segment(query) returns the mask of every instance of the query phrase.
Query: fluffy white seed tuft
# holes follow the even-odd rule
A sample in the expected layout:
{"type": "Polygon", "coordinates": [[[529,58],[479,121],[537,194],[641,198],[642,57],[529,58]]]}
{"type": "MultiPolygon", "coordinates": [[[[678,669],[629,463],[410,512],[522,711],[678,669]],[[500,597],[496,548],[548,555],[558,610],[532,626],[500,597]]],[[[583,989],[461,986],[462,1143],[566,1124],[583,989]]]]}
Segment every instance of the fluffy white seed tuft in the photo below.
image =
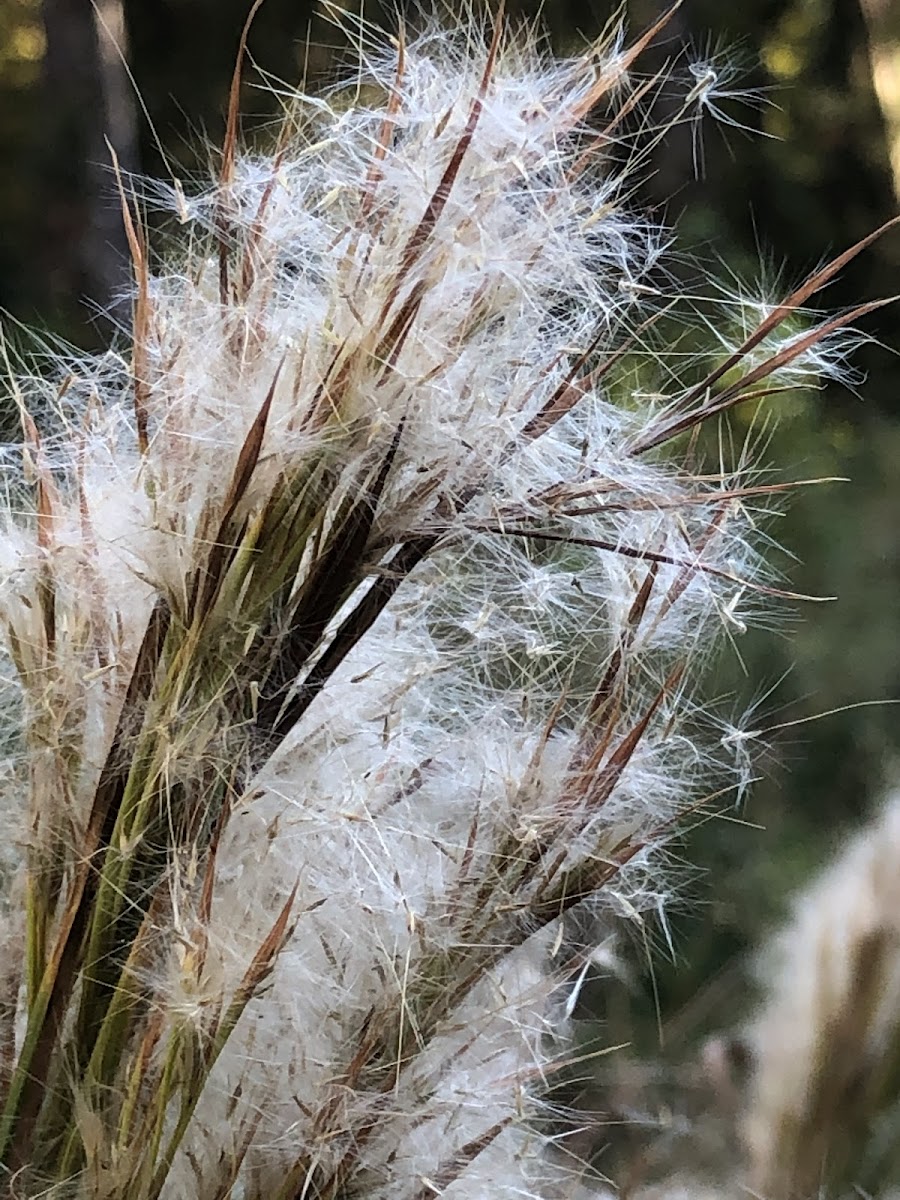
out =
{"type": "MultiPolygon", "coordinates": [[[[683,814],[723,783],[720,745],[705,736],[694,684],[722,630],[734,637],[776,586],[763,561],[756,509],[769,501],[744,455],[703,471],[692,431],[725,413],[765,378],[802,383],[845,353],[839,325],[829,352],[774,328],[745,345],[772,314],[743,299],[705,363],[667,354],[666,232],[630,211],[642,96],[627,76],[637,51],[619,40],[562,63],[528,42],[434,29],[411,43],[374,44],[353,85],[323,97],[287,96],[290,117],[269,152],[239,152],[231,129],[219,181],[204,193],[168,197],[180,225],[180,256],[155,262],[125,198],[137,280],[132,353],[61,361],[58,380],[20,379],[25,465],[11,475],[0,543],[0,610],[21,733],[5,795],[31,794],[26,825],[5,799],[3,839],[25,843],[31,968],[17,1001],[18,1084],[4,1135],[43,1183],[78,1179],[79,1195],[402,1200],[539,1197],[556,1185],[552,1057],[592,952],[571,945],[567,914],[588,908],[598,927],[661,910],[671,886],[658,848],[683,814]],[[66,1013],[54,1048],[67,1067],[35,1098],[38,983],[57,970],[51,947],[82,957],[53,985],[66,1013]],[[95,902],[77,942],[66,917],[95,902]]],[[[693,103],[715,111],[717,82],[695,73],[693,103]]]]}

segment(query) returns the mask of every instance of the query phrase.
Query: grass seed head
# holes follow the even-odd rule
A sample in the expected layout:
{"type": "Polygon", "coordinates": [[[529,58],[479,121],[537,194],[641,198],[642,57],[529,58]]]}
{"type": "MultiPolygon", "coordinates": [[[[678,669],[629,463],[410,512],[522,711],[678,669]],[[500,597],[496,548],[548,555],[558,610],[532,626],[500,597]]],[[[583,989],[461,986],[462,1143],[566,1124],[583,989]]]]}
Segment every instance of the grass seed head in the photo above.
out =
{"type": "MultiPolygon", "coordinates": [[[[470,25],[391,40],[360,24],[358,75],[326,95],[285,97],[288,115],[273,147],[242,150],[232,109],[219,179],[193,196],[170,192],[181,250],[157,258],[127,186],[122,206],[136,271],[130,353],[58,358],[59,378],[17,382],[25,440],[0,539],[2,627],[21,712],[18,772],[31,800],[22,826],[25,954],[0,1152],[10,1169],[77,1195],[301,1197],[322,1200],[540,1196],[558,1175],[538,1097],[586,958],[567,944],[567,913],[589,907],[600,924],[660,911],[672,884],[658,846],[722,779],[715,740],[704,740],[695,680],[722,634],[737,636],[758,599],[781,596],[752,507],[767,503],[744,447],[704,470],[697,433],[766,386],[804,380],[846,349],[845,318],[779,332],[838,266],[827,266],[754,324],[739,307],[739,336],[686,363],[673,329],[698,311],[663,265],[670,234],[636,212],[631,198],[646,149],[646,86],[629,73],[656,29],[630,44],[619,37],[563,62],[497,23],[486,38],[470,25]]],[[[714,83],[697,78],[692,103],[715,107],[714,83]]]]}

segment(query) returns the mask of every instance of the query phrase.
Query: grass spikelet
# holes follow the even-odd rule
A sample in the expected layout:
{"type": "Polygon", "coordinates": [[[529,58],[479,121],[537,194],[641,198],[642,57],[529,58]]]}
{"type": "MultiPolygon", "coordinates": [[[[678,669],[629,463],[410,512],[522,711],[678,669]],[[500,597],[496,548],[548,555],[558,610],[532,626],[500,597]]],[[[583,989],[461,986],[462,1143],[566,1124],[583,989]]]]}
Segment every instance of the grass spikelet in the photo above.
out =
{"type": "Polygon", "coordinates": [[[182,249],[161,260],[139,216],[161,186],[121,200],[135,271],[132,345],[93,358],[60,353],[57,379],[9,371],[23,421],[22,467],[10,467],[0,531],[0,635],[14,678],[17,747],[3,832],[21,856],[4,893],[5,942],[18,965],[2,982],[0,1160],[15,1194],[161,1200],[396,1200],[537,1197],[576,1183],[550,1152],[552,1060],[591,952],[569,946],[568,913],[589,908],[597,926],[660,908],[670,887],[660,849],[685,815],[744,779],[704,729],[694,687],[722,634],[742,630],[762,599],[791,597],[761,553],[760,517],[791,484],[764,482],[745,447],[704,467],[702,427],[833,365],[846,347],[845,326],[869,306],[805,327],[801,308],[866,241],[848,251],[727,343],[686,362],[673,329],[713,319],[669,282],[662,263],[670,235],[629,206],[647,148],[646,104],[658,80],[633,84],[628,73],[667,18],[628,45],[620,32],[564,62],[503,22],[390,38],[342,13],[361,52],[357,77],[325,96],[293,96],[271,152],[241,146],[236,68],[220,177],[194,194],[171,193],[182,249]]]}

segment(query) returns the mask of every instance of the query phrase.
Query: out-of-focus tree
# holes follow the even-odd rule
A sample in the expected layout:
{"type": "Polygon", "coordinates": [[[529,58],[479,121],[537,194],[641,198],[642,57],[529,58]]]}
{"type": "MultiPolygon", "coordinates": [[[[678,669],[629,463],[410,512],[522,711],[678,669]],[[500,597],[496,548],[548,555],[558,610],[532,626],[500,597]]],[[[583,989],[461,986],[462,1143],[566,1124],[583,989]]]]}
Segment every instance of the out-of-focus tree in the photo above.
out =
{"type": "Polygon", "coordinates": [[[900,200],[900,8],[894,0],[859,0],[867,25],[870,62],[873,82],[888,132],[890,157],[897,196],[900,200]]]}
{"type": "MultiPolygon", "coordinates": [[[[240,35],[251,8],[251,0],[124,0],[133,72],[149,121],[142,126],[141,143],[144,170],[151,174],[180,173],[185,179],[204,174],[221,141],[231,81],[240,35]]],[[[297,86],[305,70],[319,73],[330,58],[329,46],[310,42],[310,26],[316,0],[266,0],[254,15],[248,41],[249,60],[241,96],[241,111],[248,125],[275,117],[272,91],[259,89],[257,71],[285,89],[297,86]]]]}
{"type": "Polygon", "coordinates": [[[36,248],[51,302],[64,309],[81,300],[117,319],[127,319],[128,258],[112,161],[127,176],[138,168],[134,98],[128,82],[126,30],[121,0],[43,0],[42,10],[46,47],[43,64],[45,120],[41,154],[42,198],[41,215],[45,236],[36,248]]]}
{"type": "Polygon", "coordinates": [[[37,207],[36,160],[42,133],[38,96],[46,42],[38,0],[3,0],[0,4],[0,160],[4,165],[0,191],[0,305],[17,316],[33,319],[34,307],[43,294],[34,258],[38,242],[36,212],[37,207]]]}

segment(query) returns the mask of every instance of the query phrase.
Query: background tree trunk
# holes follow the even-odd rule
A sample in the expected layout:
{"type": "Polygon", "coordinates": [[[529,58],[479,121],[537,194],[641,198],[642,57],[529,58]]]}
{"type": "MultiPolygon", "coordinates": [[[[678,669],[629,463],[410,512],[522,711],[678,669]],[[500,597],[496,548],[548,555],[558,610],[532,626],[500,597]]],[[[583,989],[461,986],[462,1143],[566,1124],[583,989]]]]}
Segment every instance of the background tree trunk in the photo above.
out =
{"type": "Polygon", "coordinates": [[[900,200],[900,7],[895,0],[860,0],[861,8],[867,25],[869,52],[873,83],[885,122],[895,190],[900,200]]]}
{"type": "Polygon", "coordinates": [[[47,136],[43,158],[46,239],[42,251],[51,300],[57,304],[80,302],[118,322],[126,322],[130,306],[126,295],[129,267],[116,180],[112,167],[111,145],[125,176],[137,169],[135,109],[124,61],[126,52],[124,16],[120,0],[50,0],[42,0],[46,42],[43,79],[47,111],[47,136]]]}

